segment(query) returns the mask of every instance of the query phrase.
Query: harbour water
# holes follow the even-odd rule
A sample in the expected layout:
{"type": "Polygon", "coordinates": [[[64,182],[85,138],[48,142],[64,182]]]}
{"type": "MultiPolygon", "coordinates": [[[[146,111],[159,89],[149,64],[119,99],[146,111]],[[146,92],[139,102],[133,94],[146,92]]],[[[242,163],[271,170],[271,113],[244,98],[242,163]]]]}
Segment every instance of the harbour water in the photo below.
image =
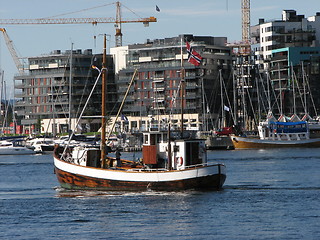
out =
{"type": "MultiPolygon", "coordinates": [[[[16,156],[0,156],[0,239],[156,239],[287,239],[320,239],[320,149],[270,149],[268,150],[236,150],[208,152],[209,159],[225,163],[228,171],[224,189],[220,191],[211,191],[155,192],[141,192],[137,193],[64,191],[59,187],[53,171],[52,155],[16,156]]],[[[122,153],[129,156],[133,153],[122,153]]]]}

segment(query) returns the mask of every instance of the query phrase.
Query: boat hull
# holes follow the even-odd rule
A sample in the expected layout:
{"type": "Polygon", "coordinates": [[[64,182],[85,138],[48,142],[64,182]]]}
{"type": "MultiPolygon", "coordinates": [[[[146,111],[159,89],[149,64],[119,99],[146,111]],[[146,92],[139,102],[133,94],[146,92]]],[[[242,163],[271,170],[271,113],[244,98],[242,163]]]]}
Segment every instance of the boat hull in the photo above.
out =
{"type": "Polygon", "coordinates": [[[175,171],[135,171],[129,172],[120,170],[104,169],[80,166],[75,164],[68,163],[56,158],[54,159],[55,167],[55,173],[60,184],[63,188],[72,189],[87,189],[109,191],[143,191],[147,190],[166,191],[171,191],[191,189],[221,189],[226,179],[226,170],[224,164],[218,164],[185,170],[175,171]]]}
{"type": "Polygon", "coordinates": [[[320,147],[320,138],[316,139],[296,140],[292,141],[284,140],[264,140],[256,138],[243,137],[235,136],[231,136],[232,141],[234,146],[236,149],[253,148],[278,148],[283,147],[287,148],[294,147],[320,147]]]}

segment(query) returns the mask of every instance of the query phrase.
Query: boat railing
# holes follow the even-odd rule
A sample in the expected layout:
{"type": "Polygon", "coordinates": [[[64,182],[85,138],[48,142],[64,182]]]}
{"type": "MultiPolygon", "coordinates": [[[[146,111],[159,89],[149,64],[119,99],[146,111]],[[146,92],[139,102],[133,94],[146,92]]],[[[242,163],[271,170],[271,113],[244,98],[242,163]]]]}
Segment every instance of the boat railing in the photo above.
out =
{"type": "Polygon", "coordinates": [[[156,172],[154,171],[166,172],[170,170],[163,168],[154,168],[156,169],[148,168],[140,168],[138,169],[129,169],[126,171],[135,172],[156,172]]]}
{"type": "MultiPolygon", "coordinates": [[[[140,168],[138,169],[129,169],[126,171],[137,172],[156,172],[154,171],[166,172],[170,170],[163,168],[153,168],[155,169],[149,168],[140,168]]],[[[185,169],[197,168],[204,167],[209,165],[209,163],[200,163],[202,164],[197,164],[193,165],[185,166],[185,169]]]]}
{"type": "Polygon", "coordinates": [[[185,166],[185,169],[195,168],[207,166],[210,164],[207,163],[202,163],[198,164],[185,166]]]}

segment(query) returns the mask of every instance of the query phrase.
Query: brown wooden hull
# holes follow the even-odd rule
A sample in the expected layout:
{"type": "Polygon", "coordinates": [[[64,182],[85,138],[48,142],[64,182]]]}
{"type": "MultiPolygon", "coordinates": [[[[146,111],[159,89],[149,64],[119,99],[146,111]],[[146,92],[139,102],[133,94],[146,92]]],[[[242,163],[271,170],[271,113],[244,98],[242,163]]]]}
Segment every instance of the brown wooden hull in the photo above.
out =
{"type": "Polygon", "coordinates": [[[191,189],[221,189],[225,180],[227,175],[219,174],[202,177],[174,181],[160,182],[155,182],[119,181],[107,179],[100,179],[66,172],[59,169],[55,167],[55,172],[59,182],[63,188],[72,189],[90,189],[94,190],[115,191],[144,191],[149,189],[159,191],[171,191],[191,189]]]}
{"type": "Polygon", "coordinates": [[[236,149],[253,148],[277,148],[308,147],[312,148],[315,147],[320,147],[320,139],[316,140],[310,139],[310,141],[281,141],[272,141],[246,138],[242,137],[231,137],[233,144],[236,149]]]}

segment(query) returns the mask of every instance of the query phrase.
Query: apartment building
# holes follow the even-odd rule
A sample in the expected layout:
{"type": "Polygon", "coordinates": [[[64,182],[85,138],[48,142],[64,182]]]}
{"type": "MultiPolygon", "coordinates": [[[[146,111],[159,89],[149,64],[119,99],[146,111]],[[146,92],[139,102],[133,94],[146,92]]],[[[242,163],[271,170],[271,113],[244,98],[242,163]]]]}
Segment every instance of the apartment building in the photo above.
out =
{"type": "MultiPolygon", "coordinates": [[[[113,54],[115,59],[115,67],[117,74],[117,84],[119,96],[123,96],[127,89],[127,86],[136,68],[138,70],[134,85],[130,90],[126,103],[122,112],[128,117],[128,124],[131,124],[130,117],[136,118],[141,117],[140,121],[134,120],[133,126],[141,127],[141,120],[145,122],[151,117],[156,117],[155,121],[160,121],[171,116],[174,125],[178,128],[181,124],[179,115],[183,109],[184,115],[184,124],[186,128],[199,130],[202,129],[209,119],[216,119],[221,112],[221,97],[219,71],[221,70],[223,81],[230,87],[227,83],[230,79],[233,59],[231,48],[226,47],[227,38],[223,37],[195,36],[188,34],[184,34],[176,37],[150,40],[142,44],[137,44],[111,49],[111,54],[113,54]],[[200,66],[195,66],[188,62],[188,55],[186,49],[186,41],[190,42],[191,46],[204,58],[200,66]],[[181,80],[185,83],[183,99],[180,94],[181,80]]],[[[211,120],[209,129],[213,128],[213,123],[211,120]]]]}
{"type": "MultiPolygon", "coordinates": [[[[47,132],[54,133],[62,133],[74,128],[77,119],[91,91],[99,72],[90,66],[94,65],[101,68],[102,54],[92,54],[92,49],[87,50],[68,50],[64,52],[58,50],[54,51],[49,54],[28,58],[28,68],[24,74],[20,74],[14,77],[15,89],[15,98],[18,100],[15,106],[18,117],[20,118],[24,133],[43,133],[47,132]]],[[[86,116],[100,115],[101,109],[101,79],[98,83],[84,113],[86,116]]],[[[116,102],[116,92],[114,80],[113,62],[110,55],[107,59],[108,77],[108,91],[110,91],[108,100],[109,108],[116,102]]],[[[82,123],[82,127],[90,131],[97,131],[100,125],[98,120],[88,120],[82,123]]]]}
{"type": "Polygon", "coordinates": [[[320,94],[318,90],[320,87],[319,77],[320,77],[319,71],[320,47],[288,47],[273,50],[269,68],[270,78],[274,90],[282,93],[283,99],[282,97],[283,112],[292,113],[296,112],[298,115],[302,116],[307,112],[314,117],[320,110],[320,94]]]}
{"type": "MultiPolygon", "coordinates": [[[[311,17],[307,18],[303,15],[297,15],[295,10],[282,10],[282,20],[271,20],[259,19],[259,24],[251,27],[251,41],[256,55],[259,60],[270,60],[272,56],[272,50],[287,47],[314,47],[319,46],[320,34],[320,13],[316,13],[316,15],[311,17]]],[[[261,64],[261,62],[257,62],[261,64]]]]}
{"type": "MultiPolygon", "coordinates": [[[[317,101],[319,84],[315,79],[320,77],[316,73],[318,68],[317,61],[319,55],[320,39],[320,13],[316,13],[314,16],[306,17],[303,15],[298,15],[295,10],[283,10],[281,20],[270,20],[260,19],[258,24],[251,27],[251,40],[255,63],[261,74],[264,74],[265,80],[265,85],[270,80],[273,88],[278,96],[278,105],[281,104],[277,111],[287,114],[293,114],[296,110],[298,101],[295,101],[293,95],[294,95],[293,88],[301,87],[297,91],[302,91],[302,83],[308,76],[308,83],[310,87],[309,95],[313,95],[313,101],[317,101]],[[296,80],[296,86],[293,85],[296,80]]],[[[302,114],[305,110],[306,103],[303,108],[300,101],[299,112],[302,114]]],[[[313,110],[313,113],[316,114],[317,110],[313,110]]]]}

